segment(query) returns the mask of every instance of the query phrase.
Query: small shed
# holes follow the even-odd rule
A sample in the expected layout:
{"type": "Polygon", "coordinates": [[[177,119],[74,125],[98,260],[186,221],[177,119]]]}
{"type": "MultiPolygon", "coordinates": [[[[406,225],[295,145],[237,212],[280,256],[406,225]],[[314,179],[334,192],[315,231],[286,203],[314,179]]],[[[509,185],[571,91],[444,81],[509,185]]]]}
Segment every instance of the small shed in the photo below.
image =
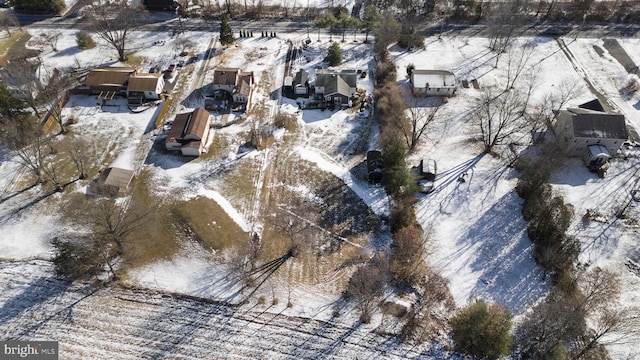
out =
{"type": "Polygon", "coordinates": [[[117,197],[126,195],[134,178],[134,170],[111,167],[103,171],[98,178],[95,179],[90,183],[89,188],[93,193],[100,195],[112,197],[117,197]]]}
{"type": "Polygon", "coordinates": [[[293,78],[290,76],[286,76],[284,79],[284,88],[287,89],[291,89],[292,87],[293,82],[293,78]]]}
{"type": "Polygon", "coordinates": [[[583,160],[589,169],[597,169],[606,163],[611,159],[611,155],[605,146],[596,144],[588,146],[587,151],[583,159],[583,160]]]}

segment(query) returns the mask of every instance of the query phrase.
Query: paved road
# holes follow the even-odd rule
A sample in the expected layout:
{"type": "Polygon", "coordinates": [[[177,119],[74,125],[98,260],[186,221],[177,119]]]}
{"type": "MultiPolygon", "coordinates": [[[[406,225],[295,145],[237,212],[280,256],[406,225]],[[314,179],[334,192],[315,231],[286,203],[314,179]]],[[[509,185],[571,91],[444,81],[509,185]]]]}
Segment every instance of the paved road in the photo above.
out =
{"type": "MultiPolygon", "coordinates": [[[[640,25],[619,24],[597,25],[586,24],[578,25],[551,23],[538,23],[527,26],[520,31],[519,36],[575,36],[583,38],[620,37],[634,37],[640,35],[640,25]]],[[[153,12],[148,23],[141,29],[152,31],[178,31],[181,27],[187,31],[203,31],[218,32],[220,24],[218,20],[189,19],[182,19],[182,25],[175,14],[159,12],[153,12]]],[[[305,32],[310,31],[316,33],[317,29],[312,21],[290,21],[269,19],[246,21],[242,20],[230,21],[232,28],[238,30],[242,29],[259,33],[261,31],[274,31],[279,33],[305,32]]],[[[426,22],[415,26],[417,32],[429,36],[442,35],[455,36],[480,37],[489,36],[488,26],[484,24],[442,23],[426,22]]],[[[20,15],[19,19],[24,26],[48,28],[64,28],[87,29],[88,25],[87,21],[72,12],[63,17],[53,17],[26,15],[20,15]]],[[[328,29],[321,29],[321,33],[327,33],[328,29]]]]}

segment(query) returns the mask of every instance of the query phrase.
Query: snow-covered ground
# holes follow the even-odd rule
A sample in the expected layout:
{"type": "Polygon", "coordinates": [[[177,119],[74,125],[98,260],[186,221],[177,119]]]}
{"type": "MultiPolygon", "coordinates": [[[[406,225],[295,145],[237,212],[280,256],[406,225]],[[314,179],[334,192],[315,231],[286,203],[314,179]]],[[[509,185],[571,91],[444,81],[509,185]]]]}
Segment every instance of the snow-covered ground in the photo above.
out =
{"type": "MultiPolygon", "coordinates": [[[[229,307],[151,292],[110,288],[89,294],[86,289],[68,287],[52,277],[50,263],[32,259],[51,256],[50,239],[63,229],[56,208],[56,197],[24,207],[38,197],[37,187],[20,193],[14,181],[20,174],[9,153],[1,155],[0,172],[0,234],[0,332],[4,337],[57,339],[68,356],[135,358],[163,356],[204,358],[223,357],[313,358],[322,353],[327,358],[372,358],[443,357],[442,352],[431,356],[429,345],[409,348],[372,332],[380,322],[378,315],[371,325],[357,325],[356,309],[340,303],[340,291],[328,284],[304,284],[292,289],[286,284],[274,284],[267,292],[275,291],[279,299],[295,298],[290,309],[282,299],[278,305],[257,304],[255,299],[240,307],[229,307]],[[108,313],[109,323],[93,318],[108,313]],[[342,306],[340,318],[332,317],[337,306],[342,306]]],[[[461,88],[443,108],[441,121],[435,124],[410,160],[414,166],[422,158],[436,159],[439,168],[436,189],[431,195],[418,195],[416,215],[437,246],[428,261],[447,278],[458,307],[475,297],[502,303],[518,314],[545,296],[550,285],[532,258],[532,245],[526,235],[526,224],[520,215],[521,201],[513,191],[519,173],[506,165],[510,156],[481,155],[482,147],[473,139],[478,130],[471,124],[473,102],[481,92],[472,88],[461,88]]],[[[273,115],[277,110],[297,115],[302,135],[293,141],[291,153],[341,180],[377,215],[388,215],[388,199],[380,188],[369,187],[349,171],[363,159],[340,151],[352,136],[372,127],[356,113],[344,111],[297,110],[295,100],[280,98],[278,90],[282,82],[288,39],[297,44],[307,35],[282,34],[272,39],[255,38],[241,39],[236,46],[218,50],[211,63],[203,60],[215,34],[189,33],[176,37],[153,33],[133,33],[131,48],[146,59],[144,65],[165,67],[177,61],[181,42],[188,38],[199,61],[181,71],[177,79],[194,79],[203,72],[203,85],[211,81],[214,66],[241,67],[255,72],[257,85],[253,101],[273,115]]],[[[274,157],[274,149],[237,153],[252,125],[264,120],[252,115],[232,126],[213,131],[235,141],[216,158],[187,161],[151,149],[157,134],[152,127],[163,103],[135,115],[119,99],[100,107],[94,96],[72,96],[63,113],[78,120],[73,132],[97,140],[104,165],[149,171],[158,194],[187,200],[201,195],[216,201],[245,232],[260,228],[262,219],[256,218],[258,204],[245,204],[224,191],[215,175],[228,166],[257,164],[255,179],[265,181],[263,170],[274,157]]],[[[553,186],[575,209],[576,219],[570,231],[583,242],[582,261],[616,271],[624,283],[623,301],[627,304],[640,302],[640,280],[624,264],[639,260],[636,202],[630,202],[630,191],[637,188],[638,150],[630,148],[626,157],[615,159],[607,176],[602,180],[585,170],[581,162],[567,159],[553,176],[553,186]],[[585,222],[582,217],[588,208],[604,213],[605,222],[585,222]],[[628,202],[627,219],[618,219],[613,214],[628,202]]],[[[635,105],[640,98],[621,99],[618,91],[627,74],[611,57],[597,55],[593,48],[600,40],[566,41],[581,72],[566,57],[555,40],[546,38],[518,39],[518,45],[535,47],[528,59],[527,74],[537,74],[536,100],[562,83],[588,76],[624,113],[633,127],[640,123],[635,105]]],[[[169,258],[128,272],[130,285],[233,303],[240,289],[221,258],[199,246],[188,246],[169,258]]],[[[453,71],[459,79],[477,79],[482,88],[498,84],[504,79],[506,55],[501,56],[498,68],[484,38],[426,38],[426,51],[408,52],[392,47],[391,54],[398,66],[398,81],[406,86],[405,66],[453,71]]],[[[64,31],[56,52],[43,48],[44,70],[72,66],[117,65],[114,52],[102,43],[94,50],[79,50],[75,45],[75,31],[64,31]]],[[[348,35],[343,67],[372,71],[368,45],[353,43],[348,35]]],[[[315,39],[293,66],[311,71],[322,61],[328,38],[316,43],[315,39]]],[[[177,98],[177,113],[203,105],[196,88],[186,87],[187,102],[177,98]]],[[[620,39],[632,58],[639,59],[636,40],[620,39]]],[[[635,344],[615,349],[617,355],[632,355],[635,344]]],[[[370,77],[359,79],[358,86],[368,91],[373,90],[370,77]]],[[[585,86],[583,94],[569,105],[577,105],[592,98],[585,86]]],[[[369,147],[375,147],[375,131],[368,129],[369,147]]],[[[301,186],[297,191],[312,199],[315,195],[301,186]]],[[[81,192],[88,183],[72,184],[81,192]]],[[[30,30],[36,39],[42,31],[30,30]]]]}

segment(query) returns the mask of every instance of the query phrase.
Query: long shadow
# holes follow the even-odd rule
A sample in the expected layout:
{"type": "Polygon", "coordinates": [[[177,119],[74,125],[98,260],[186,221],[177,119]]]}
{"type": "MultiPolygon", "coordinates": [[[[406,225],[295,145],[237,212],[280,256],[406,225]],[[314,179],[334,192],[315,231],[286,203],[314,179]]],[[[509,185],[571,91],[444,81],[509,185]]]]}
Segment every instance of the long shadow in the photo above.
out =
{"type": "Polygon", "coordinates": [[[156,129],[155,122],[156,124],[156,120],[163,108],[165,103],[163,102],[155,105],[155,110],[148,123],[144,132],[144,134],[148,134],[156,129]]]}
{"type": "MultiPolygon", "coordinates": [[[[68,288],[68,284],[58,278],[51,276],[43,276],[32,281],[18,294],[14,296],[4,303],[0,309],[0,324],[5,324],[21,316],[28,311],[36,309],[44,304],[62,296],[68,288]]],[[[25,331],[21,328],[16,330],[25,331]]],[[[17,331],[13,334],[19,335],[17,331]]]]}
{"type": "Polygon", "coordinates": [[[169,297],[161,299],[158,307],[164,310],[154,316],[150,317],[142,324],[139,327],[138,333],[133,335],[134,337],[147,338],[152,338],[155,346],[148,346],[146,351],[138,356],[141,359],[154,359],[173,358],[177,349],[194,338],[194,334],[204,329],[213,317],[223,315],[230,320],[234,318],[232,309],[223,304],[214,304],[186,299],[178,299],[174,297],[169,297]],[[167,318],[175,320],[170,332],[155,331],[157,324],[167,322],[167,318]],[[158,334],[155,338],[150,334],[158,334]]]}
{"type": "Polygon", "coordinates": [[[534,302],[547,291],[549,285],[544,279],[544,272],[537,266],[533,256],[533,244],[526,235],[526,223],[520,214],[520,200],[514,192],[509,192],[499,200],[478,219],[459,240],[459,245],[462,245],[464,256],[469,256],[471,260],[469,266],[471,271],[479,274],[478,280],[469,293],[471,298],[478,297],[495,301],[506,306],[515,312],[519,312],[534,302]]]}
{"type": "Polygon", "coordinates": [[[35,183],[34,184],[27,186],[27,187],[13,193],[1,199],[0,200],[0,204],[1,204],[23,193],[37,186],[39,184],[35,183]]]}
{"type": "Polygon", "coordinates": [[[69,323],[73,322],[73,312],[76,305],[87,299],[100,290],[97,288],[90,288],[88,292],[84,295],[70,304],[56,311],[51,313],[42,320],[31,326],[26,327],[16,334],[16,338],[27,337],[35,333],[39,329],[44,326],[50,321],[57,318],[61,318],[63,323],[69,323]]]}
{"type": "Polygon", "coordinates": [[[57,57],[70,56],[80,53],[82,50],[77,46],[72,46],[74,47],[67,48],[61,51],[56,52],[53,56],[53,57],[57,57]]]}

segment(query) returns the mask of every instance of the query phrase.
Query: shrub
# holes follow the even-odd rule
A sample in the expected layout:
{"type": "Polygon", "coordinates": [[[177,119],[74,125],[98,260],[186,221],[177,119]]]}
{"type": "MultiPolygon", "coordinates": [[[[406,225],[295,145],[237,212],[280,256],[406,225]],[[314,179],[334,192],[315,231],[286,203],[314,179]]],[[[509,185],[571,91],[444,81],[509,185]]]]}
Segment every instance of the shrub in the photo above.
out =
{"type": "Polygon", "coordinates": [[[385,272],[382,265],[376,263],[360,267],[355,271],[350,279],[345,292],[345,297],[353,299],[357,302],[360,313],[359,319],[364,323],[369,323],[374,309],[383,293],[384,287],[385,272]]]}
{"type": "MultiPolygon", "coordinates": [[[[424,234],[421,228],[417,225],[413,225],[403,227],[393,234],[392,238],[391,253],[389,265],[389,269],[393,283],[397,286],[414,288],[425,277],[427,269],[423,260],[424,250],[424,234]]],[[[412,205],[407,207],[413,209],[412,205]]]]}
{"type": "Polygon", "coordinates": [[[418,224],[415,215],[414,207],[415,199],[414,197],[405,197],[397,200],[391,209],[390,224],[391,230],[393,234],[401,230],[402,228],[410,226],[414,226],[418,224]]]}
{"type": "Polygon", "coordinates": [[[462,353],[474,356],[478,358],[496,359],[510,352],[513,340],[510,334],[512,316],[508,309],[498,304],[487,304],[481,300],[477,300],[458,312],[451,321],[452,333],[455,344],[455,349],[462,353]]]}
{"type": "Polygon", "coordinates": [[[398,40],[398,46],[408,49],[413,48],[417,48],[424,49],[425,47],[424,41],[425,37],[417,34],[401,34],[398,40]]]}
{"type": "Polygon", "coordinates": [[[377,86],[383,86],[389,82],[395,82],[397,75],[396,66],[393,62],[389,61],[385,61],[378,64],[375,74],[375,78],[377,86]]]}
{"type": "Polygon", "coordinates": [[[88,32],[87,32],[82,31],[77,33],[76,38],[76,42],[78,46],[82,49],[91,49],[95,47],[96,43],[88,32]]]}
{"type": "Polygon", "coordinates": [[[292,114],[282,113],[278,113],[275,117],[274,121],[274,125],[278,128],[284,128],[289,131],[293,131],[297,129],[297,125],[298,125],[296,116],[292,114]]]}
{"type": "Polygon", "coordinates": [[[55,15],[60,14],[64,10],[66,6],[64,0],[40,0],[36,1],[32,0],[13,0],[12,2],[15,10],[19,12],[39,14],[46,14],[55,15]]]}

